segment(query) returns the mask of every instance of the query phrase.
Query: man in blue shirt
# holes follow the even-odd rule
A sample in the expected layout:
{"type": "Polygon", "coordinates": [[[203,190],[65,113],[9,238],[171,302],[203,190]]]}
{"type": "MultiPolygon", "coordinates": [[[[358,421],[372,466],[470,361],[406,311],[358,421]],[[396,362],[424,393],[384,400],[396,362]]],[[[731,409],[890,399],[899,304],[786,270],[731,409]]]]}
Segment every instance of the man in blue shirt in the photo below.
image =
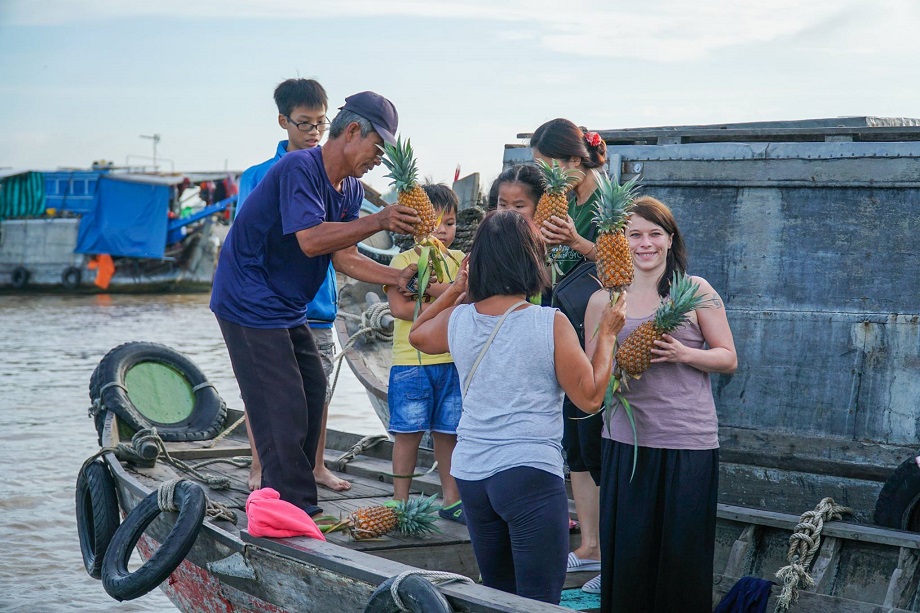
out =
{"type": "MultiPolygon", "coordinates": [[[[278,124],[288,133],[288,140],[279,142],[275,157],[245,170],[240,180],[238,201],[235,215],[239,212],[250,192],[254,189],[276,162],[289,152],[317,147],[329,124],[327,116],[328,103],[326,93],[321,84],[314,80],[298,78],[285,80],[274,90],[274,98],[278,111],[278,124]]],[[[333,326],[337,311],[337,286],[334,266],[330,264],[325,281],[307,307],[308,323],[317,346],[328,382],[332,372],[335,350],[333,334],[333,326]]],[[[331,389],[327,382],[326,401],[313,472],[316,483],[337,491],[350,489],[350,483],[338,477],[325,466],[323,457],[331,389]]],[[[259,489],[261,482],[261,462],[250,431],[249,436],[253,456],[249,479],[249,489],[259,489]]]]}
{"type": "Polygon", "coordinates": [[[262,486],[277,489],[282,499],[303,508],[310,516],[320,513],[313,471],[325,401],[326,378],[305,310],[324,282],[331,261],[338,271],[366,282],[396,286],[404,291],[416,268],[397,270],[360,255],[354,245],[381,230],[410,234],[419,217],[412,208],[392,205],[371,216],[357,217],[364,189],[357,179],[381,163],[379,144],[394,141],[399,119],[393,103],[373,91],[350,95],[329,128],[329,140],[321,147],[289,152],[276,162],[247,197],[221,251],[212,291],[211,308],[218,320],[243,397],[255,445],[262,463],[262,486]]]}

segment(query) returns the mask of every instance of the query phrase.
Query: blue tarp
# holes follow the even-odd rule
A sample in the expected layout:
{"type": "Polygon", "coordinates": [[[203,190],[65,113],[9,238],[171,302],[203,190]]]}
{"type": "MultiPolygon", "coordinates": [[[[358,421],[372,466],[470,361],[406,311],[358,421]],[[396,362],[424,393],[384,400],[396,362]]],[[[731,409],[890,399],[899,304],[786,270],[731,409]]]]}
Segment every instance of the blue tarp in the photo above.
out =
{"type": "Polygon", "coordinates": [[[167,228],[167,217],[170,188],[166,185],[155,185],[101,176],[98,183],[92,209],[83,215],[75,252],[87,254],[105,254],[145,258],[161,258],[164,253],[167,228]]]}

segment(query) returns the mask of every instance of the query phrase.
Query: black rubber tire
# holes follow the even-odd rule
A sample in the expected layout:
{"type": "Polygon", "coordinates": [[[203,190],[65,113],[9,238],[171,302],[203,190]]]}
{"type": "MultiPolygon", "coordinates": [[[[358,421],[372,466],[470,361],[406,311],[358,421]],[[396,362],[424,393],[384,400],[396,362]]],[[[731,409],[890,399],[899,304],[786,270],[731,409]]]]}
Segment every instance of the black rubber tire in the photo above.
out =
{"type": "MultiPolygon", "coordinates": [[[[112,386],[101,392],[101,398],[105,409],[113,411],[128,425],[136,431],[154,426],[163,441],[195,441],[213,439],[223,427],[227,412],[226,405],[213,386],[204,386],[195,393],[195,403],[190,415],[180,422],[165,424],[152,421],[141,414],[121,386],[112,386]]],[[[207,378],[193,361],[181,353],[167,346],[145,342],[130,342],[114,348],[102,359],[92,375],[90,383],[90,397],[94,402],[100,395],[100,390],[112,381],[123,386],[126,372],[132,367],[142,362],[158,362],[169,366],[181,373],[193,387],[207,382],[207,378]]],[[[104,421],[97,413],[97,431],[101,434],[101,426],[104,421]]]]}
{"type": "Polygon", "coordinates": [[[62,285],[66,290],[74,290],[78,288],[82,281],[82,272],[80,268],[72,266],[64,270],[61,277],[62,285]]]}
{"type": "MultiPolygon", "coordinates": [[[[398,593],[404,605],[413,613],[453,613],[453,609],[445,597],[431,582],[417,575],[409,575],[403,579],[399,586],[398,593]]],[[[372,595],[363,613],[399,613],[400,609],[393,600],[390,589],[395,577],[391,577],[379,585],[372,595]]]]}
{"type": "Polygon", "coordinates": [[[158,506],[158,493],[154,491],[143,499],[128,515],[113,537],[103,561],[102,574],[103,587],[110,596],[120,601],[135,599],[149,592],[158,586],[179,566],[193,546],[200,530],[206,509],[206,497],[201,487],[191,481],[183,481],[177,484],[175,493],[179,511],[173,528],[153,555],[140,568],[130,573],[127,566],[134,548],[147,527],[161,512],[158,506]]]}
{"type": "Polygon", "coordinates": [[[920,532],[920,466],[918,458],[911,458],[906,460],[893,472],[884,485],[877,500],[874,515],[874,521],[876,525],[914,532],[920,532]]]}
{"type": "Polygon", "coordinates": [[[28,285],[31,275],[31,273],[24,267],[21,266],[14,269],[11,274],[11,284],[16,289],[23,289],[28,285]]]}
{"type": "Polygon", "coordinates": [[[102,565],[105,554],[115,533],[119,527],[120,517],[115,483],[105,463],[98,459],[88,465],[78,476],[75,497],[77,530],[84,563],[87,573],[96,580],[102,577],[102,565]]]}

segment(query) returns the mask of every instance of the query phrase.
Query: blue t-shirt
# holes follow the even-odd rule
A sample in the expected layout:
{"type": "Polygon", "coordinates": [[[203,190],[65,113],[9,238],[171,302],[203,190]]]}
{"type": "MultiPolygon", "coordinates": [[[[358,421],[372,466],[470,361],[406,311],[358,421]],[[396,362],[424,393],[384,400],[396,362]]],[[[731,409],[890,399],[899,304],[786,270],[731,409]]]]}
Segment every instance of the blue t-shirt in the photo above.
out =
{"type": "Polygon", "coordinates": [[[235,212],[234,219],[235,220],[244,202],[252,191],[261,181],[272,167],[286,154],[289,141],[285,140],[279,142],[274,157],[259,164],[253,166],[245,170],[241,176],[238,185],[238,199],[235,212]]]}
{"type": "Polygon", "coordinates": [[[329,254],[309,258],[302,252],[295,233],[327,222],[346,222],[356,220],[363,197],[363,186],[353,177],[344,178],[341,194],[332,185],[324,169],[321,147],[288,153],[277,162],[249,195],[221,250],[213,285],[210,308],[218,317],[245,327],[262,328],[289,328],[304,324],[307,320],[306,308],[326,278],[331,259],[329,254]]]}
{"type": "MultiPolygon", "coordinates": [[[[327,272],[325,281],[307,307],[307,316],[310,327],[317,328],[331,328],[336,317],[338,295],[335,268],[330,264],[327,272]]],[[[268,172],[287,152],[289,141],[285,140],[279,142],[274,157],[247,169],[240,177],[238,199],[234,219],[235,219],[248,196],[262,180],[268,172]]]]}

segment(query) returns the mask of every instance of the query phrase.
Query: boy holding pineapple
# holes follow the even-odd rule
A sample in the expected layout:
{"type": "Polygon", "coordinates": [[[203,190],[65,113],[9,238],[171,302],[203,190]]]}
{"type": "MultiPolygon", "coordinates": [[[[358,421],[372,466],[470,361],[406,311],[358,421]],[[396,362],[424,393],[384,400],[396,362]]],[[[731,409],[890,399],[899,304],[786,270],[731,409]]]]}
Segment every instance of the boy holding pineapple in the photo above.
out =
{"type": "MultiPolygon", "coordinates": [[[[388,394],[390,414],[389,430],[395,437],[393,452],[394,500],[407,500],[421,439],[426,431],[431,430],[442,488],[444,505],[439,513],[443,518],[465,523],[462,505],[455,480],[450,474],[451,458],[456,442],[456,429],[461,415],[461,394],[457,372],[449,353],[430,355],[418,352],[409,343],[408,338],[418,299],[405,296],[394,287],[388,287],[387,291],[391,312],[394,317],[393,362],[390,373],[388,394]]],[[[444,185],[423,185],[422,189],[430,200],[436,225],[432,234],[448,248],[455,238],[458,199],[453,191],[444,185]]],[[[401,270],[420,261],[420,248],[416,246],[395,256],[390,265],[401,270]]],[[[445,261],[449,279],[455,278],[464,254],[451,249],[445,261]]],[[[445,283],[431,283],[425,293],[431,296],[440,295],[449,285],[445,283]]],[[[422,310],[426,307],[423,297],[422,310]]]]}

